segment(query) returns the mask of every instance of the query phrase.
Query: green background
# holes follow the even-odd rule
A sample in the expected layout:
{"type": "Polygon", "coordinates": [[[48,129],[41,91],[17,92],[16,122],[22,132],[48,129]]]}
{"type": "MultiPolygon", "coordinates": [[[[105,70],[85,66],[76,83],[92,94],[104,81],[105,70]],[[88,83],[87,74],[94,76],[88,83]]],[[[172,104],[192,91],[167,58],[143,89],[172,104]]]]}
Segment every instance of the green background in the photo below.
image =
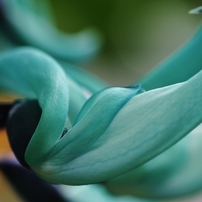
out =
{"type": "Polygon", "coordinates": [[[178,48],[189,39],[199,26],[201,21],[202,15],[189,15],[188,11],[196,7],[200,6],[202,2],[198,0],[143,0],[145,1],[137,0],[84,0],[50,0],[56,19],[56,23],[59,29],[69,33],[73,33],[89,27],[95,27],[103,34],[105,41],[102,52],[98,58],[92,62],[84,65],[92,72],[98,75],[113,85],[129,85],[139,78],[178,48]]]}

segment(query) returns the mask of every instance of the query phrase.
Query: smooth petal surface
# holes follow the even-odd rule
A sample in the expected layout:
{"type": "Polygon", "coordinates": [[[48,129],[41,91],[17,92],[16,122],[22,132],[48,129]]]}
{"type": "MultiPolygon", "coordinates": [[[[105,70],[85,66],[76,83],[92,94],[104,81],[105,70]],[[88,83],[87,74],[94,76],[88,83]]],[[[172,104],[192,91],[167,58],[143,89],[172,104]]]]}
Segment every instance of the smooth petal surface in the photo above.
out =
{"type": "Polygon", "coordinates": [[[130,196],[116,196],[112,195],[101,185],[94,185],[74,186],[69,186],[61,185],[60,187],[61,193],[62,193],[67,196],[67,198],[71,200],[71,202],[115,202],[153,202],[155,201],[151,200],[142,199],[130,196]]]}
{"type": "Polygon", "coordinates": [[[74,121],[74,117],[70,116],[76,116],[86,100],[86,98],[82,93],[79,88],[72,80],[67,78],[61,68],[54,60],[44,53],[32,48],[21,48],[2,54],[0,58],[0,88],[3,90],[14,92],[29,98],[35,98],[37,99],[42,110],[42,115],[40,121],[31,141],[32,143],[27,151],[27,154],[33,162],[38,163],[44,159],[48,152],[49,152],[60,137],[66,124],[69,125],[74,121]],[[71,94],[71,98],[69,100],[69,94],[71,94]],[[69,119],[68,118],[68,113],[70,114],[69,119]],[[71,110],[69,112],[69,105],[71,110]]]}
{"type": "Polygon", "coordinates": [[[202,48],[202,27],[200,27],[197,33],[183,46],[177,51],[160,64],[144,77],[140,79],[137,83],[141,83],[142,87],[146,90],[149,90],[170,85],[177,83],[186,81],[187,80],[193,76],[201,70],[202,62],[201,56],[202,48]]]}
{"type": "Polygon", "coordinates": [[[33,165],[33,169],[43,178],[55,183],[74,184],[84,184],[101,182],[117,176],[129,171],[139,166],[148,161],[167,149],[178,141],[201,123],[202,117],[198,112],[202,110],[202,93],[201,89],[202,79],[202,72],[199,73],[186,82],[146,92],[142,94],[132,97],[123,105],[117,106],[117,112],[110,118],[112,111],[110,111],[112,102],[111,99],[116,100],[116,105],[118,105],[120,100],[115,97],[124,97],[133,89],[126,89],[116,93],[112,92],[114,88],[109,88],[105,98],[101,95],[106,91],[91,97],[82,109],[76,123],[70,131],[57,143],[44,163],[38,167],[33,165]],[[105,119],[109,119],[111,123],[105,124],[105,119]],[[105,113],[104,117],[101,113],[105,113]]]}
{"type": "Polygon", "coordinates": [[[202,125],[200,125],[195,129],[186,137],[175,145],[147,163],[123,175],[113,179],[109,181],[105,184],[108,189],[114,194],[133,195],[141,197],[154,198],[171,198],[185,196],[200,191],[202,187],[202,183],[201,172],[202,167],[201,158],[199,154],[201,153],[201,138],[202,125]]]}
{"type": "Polygon", "coordinates": [[[2,5],[4,16],[11,29],[24,43],[40,49],[48,53],[57,58],[63,59],[71,61],[76,61],[87,60],[96,55],[99,51],[101,47],[102,41],[102,36],[96,30],[92,29],[85,30],[76,34],[68,35],[57,30],[50,19],[50,13],[47,7],[42,0],[38,2],[34,2],[33,0],[3,0],[1,3],[2,5]],[[47,9],[43,9],[46,7],[47,9]]]}
{"type": "MultiPolygon", "coordinates": [[[[46,180],[54,183],[75,184],[82,184],[95,183],[105,181],[125,173],[147,162],[170,147],[201,123],[202,117],[198,112],[202,109],[201,103],[202,99],[201,85],[202,83],[202,72],[200,72],[189,80],[185,82],[170,86],[153,90],[139,94],[140,86],[128,88],[121,88],[117,87],[107,88],[95,94],[83,105],[86,99],[85,95],[80,105],[73,106],[68,106],[69,94],[67,86],[69,84],[71,99],[71,91],[74,87],[57,63],[45,54],[33,49],[21,49],[2,55],[0,61],[1,88],[22,94],[26,96],[37,98],[42,109],[42,115],[37,128],[29,144],[25,155],[26,161],[35,172],[41,177],[46,180]],[[65,136],[60,138],[66,122],[68,111],[71,107],[81,110],[77,116],[73,126],[65,136]]],[[[83,95],[78,93],[77,98],[83,95]]]]}

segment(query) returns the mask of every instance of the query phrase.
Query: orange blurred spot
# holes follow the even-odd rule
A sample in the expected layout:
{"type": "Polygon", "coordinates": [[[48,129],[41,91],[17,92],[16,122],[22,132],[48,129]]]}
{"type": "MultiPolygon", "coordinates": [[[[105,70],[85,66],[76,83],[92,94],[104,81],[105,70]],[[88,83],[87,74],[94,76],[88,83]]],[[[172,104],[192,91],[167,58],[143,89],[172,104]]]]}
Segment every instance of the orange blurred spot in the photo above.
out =
{"type": "Polygon", "coordinates": [[[11,102],[18,97],[20,97],[13,94],[8,94],[0,91],[0,101],[3,102],[11,102]]]}
{"type": "Polygon", "coordinates": [[[6,130],[5,129],[1,129],[0,132],[0,154],[5,153],[11,152],[11,150],[9,142],[7,137],[6,130]]]}
{"type": "Polygon", "coordinates": [[[1,192],[0,196],[0,200],[1,202],[5,201],[14,202],[22,202],[25,201],[21,199],[15,191],[12,186],[7,180],[6,178],[0,170],[0,194],[1,192]]]}
{"type": "MultiPolygon", "coordinates": [[[[11,150],[7,136],[6,131],[5,129],[0,129],[0,157],[4,155],[5,154],[11,153],[11,150]]],[[[18,97],[20,97],[13,94],[10,94],[0,91],[0,102],[11,102],[18,97]]]]}

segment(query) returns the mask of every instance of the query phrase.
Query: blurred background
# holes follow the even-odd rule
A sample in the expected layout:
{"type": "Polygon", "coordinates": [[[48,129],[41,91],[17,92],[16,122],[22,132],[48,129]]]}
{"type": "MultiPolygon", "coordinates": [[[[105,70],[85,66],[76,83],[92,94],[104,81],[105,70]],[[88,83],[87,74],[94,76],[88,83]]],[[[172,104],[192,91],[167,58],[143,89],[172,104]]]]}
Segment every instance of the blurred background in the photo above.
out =
{"type": "Polygon", "coordinates": [[[189,39],[199,26],[202,18],[200,15],[189,15],[188,12],[191,9],[202,5],[202,1],[198,0],[154,0],[150,1],[132,0],[87,0],[83,1],[77,0],[65,0],[67,1],[50,0],[56,19],[56,23],[59,29],[69,33],[73,33],[88,27],[95,27],[103,34],[105,41],[103,49],[99,57],[91,63],[84,65],[92,72],[98,75],[113,85],[128,85],[139,78],[178,48],[189,39]]]}
{"type": "MultiPolygon", "coordinates": [[[[112,85],[121,86],[125,86],[129,85],[137,80],[147,72],[179,48],[193,35],[200,25],[202,18],[200,15],[189,15],[188,11],[194,8],[202,5],[202,1],[198,0],[147,0],[143,1],[139,0],[87,0],[83,1],[79,0],[49,0],[55,17],[57,26],[59,29],[68,33],[74,33],[86,28],[93,27],[99,30],[102,34],[104,38],[104,44],[100,54],[95,60],[84,64],[78,64],[91,72],[99,76],[112,85]]],[[[10,187],[0,172],[0,183],[1,191],[0,201],[20,201],[10,187]]],[[[202,194],[200,194],[184,199],[174,200],[171,202],[198,202],[202,201],[202,194]]],[[[5,137],[1,135],[0,147],[4,154],[9,150],[5,137]]]]}

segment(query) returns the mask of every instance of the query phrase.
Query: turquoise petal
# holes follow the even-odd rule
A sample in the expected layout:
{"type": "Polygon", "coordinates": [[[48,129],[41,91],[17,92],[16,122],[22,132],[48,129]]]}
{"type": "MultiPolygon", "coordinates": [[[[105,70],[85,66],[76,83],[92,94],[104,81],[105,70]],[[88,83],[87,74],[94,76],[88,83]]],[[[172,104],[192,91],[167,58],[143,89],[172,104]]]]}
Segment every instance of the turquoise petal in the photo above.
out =
{"type": "Polygon", "coordinates": [[[172,147],[160,155],[143,165],[138,168],[123,175],[113,179],[109,181],[105,184],[109,190],[116,194],[132,195],[150,198],[162,198],[166,199],[179,197],[184,196],[198,192],[202,189],[202,182],[201,171],[202,167],[201,158],[199,154],[202,152],[201,145],[201,140],[202,138],[201,133],[202,129],[202,125],[193,130],[189,135],[172,147]]]}
{"type": "Polygon", "coordinates": [[[167,59],[160,64],[149,73],[138,81],[137,83],[141,83],[142,87],[147,90],[149,90],[170,85],[177,83],[186,81],[201,70],[202,62],[201,56],[202,48],[202,27],[200,27],[200,28],[196,34],[182,47],[175,53],[173,54],[167,59]]]}
{"type": "Polygon", "coordinates": [[[201,14],[202,12],[202,6],[195,8],[189,11],[189,14],[201,14]]]}
{"type": "Polygon", "coordinates": [[[202,72],[200,72],[189,80],[185,82],[170,86],[149,91],[138,95],[132,94],[133,89],[111,88],[102,91],[89,99],[82,109],[75,124],[72,128],[55,146],[44,162],[39,167],[32,164],[32,168],[43,178],[51,182],[69,184],[84,184],[101,182],[120,175],[140,166],[164,151],[177,142],[201,123],[202,117],[198,112],[202,110],[202,93],[201,89],[202,79],[202,72]],[[128,101],[122,104],[123,100],[129,96],[128,101]]]}
{"type": "Polygon", "coordinates": [[[34,7],[37,4],[32,1],[34,0],[3,0],[4,15],[7,21],[17,36],[19,36],[22,41],[27,44],[40,49],[48,53],[57,58],[63,59],[71,61],[76,61],[87,60],[96,55],[99,51],[102,45],[102,36],[95,29],[90,29],[84,30],[76,34],[68,35],[57,30],[50,19],[47,9],[43,12],[46,14],[42,15],[42,11],[34,7]]]}
{"type": "MultiPolygon", "coordinates": [[[[57,143],[48,158],[46,162],[38,167],[33,164],[31,165],[33,170],[35,170],[38,174],[42,172],[42,179],[46,175],[51,176],[45,180],[51,181],[53,176],[54,182],[57,182],[67,180],[66,177],[72,179],[74,181],[72,182],[68,180],[67,184],[75,184],[73,175],[68,177],[68,173],[65,177],[62,177],[63,170],[63,166],[69,162],[84,155],[86,150],[87,151],[93,147],[97,141],[103,134],[111,122],[118,112],[135,94],[140,89],[140,85],[132,88],[122,88],[120,87],[108,88],[93,95],[85,104],[78,116],[75,123],[73,128],[61,139],[57,143]],[[61,170],[59,176],[55,173],[58,168],[56,165],[61,164],[61,170]],[[55,176],[58,179],[55,181],[55,176]],[[49,171],[52,173],[50,175],[49,171]]],[[[78,177],[80,181],[76,183],[83,184],[83,177],[78,177]]],[[[84,178],[88,178],[88,173],[86,173],[84,178]]]]}
{"type": "Polygon", "coordinates": [[[28,146],[27,155],[32,158],[32,162],[42,162],[47,154],[58,140],[59,140],[65,126],[67,125],[71,125],[74,121],[81,108],[87,99],[78,86],[72,80],[67,77],[60,66],[49,56],[42,52],[32,48],[21,48],[5,53],[0,56],[0,89],[3,90],[13,92],[33,99],[34,98],[38,99],[40,106],[42,109],[42,115],[40,121],[31,141],[29,148],[28,146]]]}

